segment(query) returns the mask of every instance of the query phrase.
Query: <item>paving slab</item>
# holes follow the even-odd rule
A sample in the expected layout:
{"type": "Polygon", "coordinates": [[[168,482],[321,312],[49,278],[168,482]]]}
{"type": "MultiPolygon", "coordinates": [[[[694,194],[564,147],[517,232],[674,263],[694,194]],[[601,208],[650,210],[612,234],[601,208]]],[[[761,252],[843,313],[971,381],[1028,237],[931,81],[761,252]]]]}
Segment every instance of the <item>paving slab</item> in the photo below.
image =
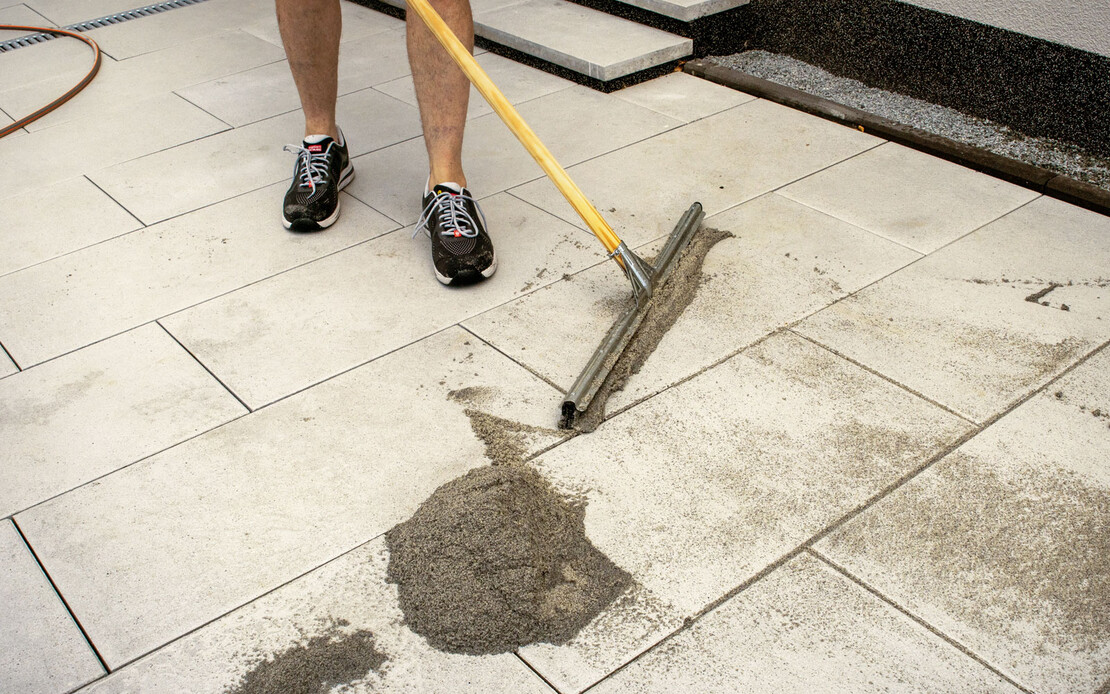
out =
{"type": "Polygon", "coordinates": [[[929,253],[1029,202],[1040,195],[1033,191],[894,143],[886,143],[783,188],[783,195],[842,219],[923,253],[929,253]]]}
{"type": "Polygon", "coordinates": [[[0,378],[3,378],[19,372],[18,367],[14,364],[5,351],[0,351],[0,378]]]}
{"type": "Polygon", "coordinates": [[[104,671],[36,561],[10,520],[2,520],[0,524],[0,596],[5,606],[5,616],[0,625],[0,680],[3,691],[22,694],[55,694],[72,690],[102,675],[104,671]]]}
{"type": "MultiPolygon", "coordinates": [[[[292,175],[295,156],[282,150],[285,143],[299,144],[304,130],[303,114],[295,111],[134,160],[96,172],[90,178],[144,223],[151,224],[284,180],[286,188],[292,175]]],[[[421,129],[416,109],[369,89],[339,98],[338,113],[353,157],[418,135],[421,129]],[[375,113],[375,120],[364,118],[367,113],[375,113]]],[[[280,194],[273,202],[272,219],[280,225],[280,194]]]]}
{"type": "Polygon", "coordinates": [[[548,62],[600,80],[607,81],[689,56],[693,47],[693,40],[583,6],[556,0],[526,0],[493,9],[476,11],[474,15],[475,32],[483,37],[548,62]]]}
{"type": "MultiPolygon", "coordinates": [[[[252,24],[274,15],[274,4],[265,0],[205,0],[207,1],[128,21],[91,30],[86,34],[98,43],[103,51],[118,60],[123,60],[215,34],[246,24],[252,24]]],[[[125,7],[111,12],[145,6],[141,2],[136,5],[133,0],[125,7]]],[[[83,16],[74,21],[97,18],[109,13],[101,13],[83,16]]]]}
{"type": "MultiPolygon", "coordinates": [[[[184,87],[284,59],[284,54],[280,48],[244,32],[235,30],[222,32],[123,61],[105,61],[92,82],[62,107],[28,125],[28,129],[34,131],[79,118],[105,118],[120,111],[120,107],[140,102],[157,94],[166,94],[184,87]]],[[[84,77],[87,66],[81,65],[80,74],[70,73],[0,93],[0,106],[12,113],[31,113],[70,89],[84,77]]],[[[219,118],[219,113],[204,109],[219,118]]]]}
{"type": "Polygon", "coordinates": [[[681,610],[655,595],[641,585],[633,585],[567,643],[559,646],[543,643],[532,644],[520,649],[517,654],[562,694],[576,694],[585,690],[639,655],[654,646],[683,625],[685,617],[681,610]]]}
{"type": "Polygon", "coordinates": [[[0,161],[20,161],[20,176],[6,178],[4,198],[39,190],[48,185],[226,130],[228,126],[195,106],[172,94],[166,94],[123,106],[101,117],[77,119],[19,137],[0,139],[0,161]],[[173,122],[174,128],[164,127],[167,122],[173,122]]]}
{"type": "Polygon", "coordinates": [[[959,643],[1031,691],[1051,693],[1102,691],[1110,674],[1110,574],[1107,563],[1110,545],[1110,416],[1104,408],[1110,406],[1110,351],[1104,350],[1053,385],[995,423],[929,469],[817,544],[818,550],[905,609],[959,643]]]}
{"type": "MultiPolygon", "coordinates": [[[[280,61],[179,90],[180,95],[228,123],[240,126],[301,108],[299,98],[287,61],[280,61]]],[[[343,96],[410,73],[405,44],[405,31],[403,27],[358,40],[341,44],[338,83],[338,95],[343,96]]],[[[379,109],[371,108],[359,114],[358,119],[376,121],[388,116],[379,109]]],[[[355,132],[358,126],[342,121],[340,126],[355,132]]]]}
{"type": "Polygon", "coordinates": [[[100,681],[82,690],[80,694],[105,694],[142,691],[148,694],[235,691],[249,672],[264,661],[321,636],[338,640],[362,632],[370,632],[374,651],[386,659],[377,669],[367,665],[365,675],[344,683],[341,690],[352,694],[418,692],[430,694],[448,694],[462,690],[495,694],[550,694],[554,691],[512,654],[473,656],[447,654],[434,649],[404,626],[395,587],[384,580],[389,557],[382,539],[375,540],[100,681]]]}
{"type": "MultiPolygon", "coordinates": [[[[13,4],[0,8],[0,24],[23,26],[52,27],[56,25],[49,20],[26,5],[27,4],[13,4]]],[[[0,34],[5,41],[28,33],[23,31],[4,30],[0,34]]]]}
{"type": "Polygon", "coordinates": [[[324,234],[293,234],[282,229],[278,214],[284,185],[279,184],[54,259],[0,277],[0,339],[11,354],[25,368],[130,329],[355,244],[395,227],[394,223],[351,198],[342,203],[348,223],[324,234]]]}
{"type": "MultiPolygon", "coordinates": [[[[341,44],[355,41],[396,29],[404,25],[404,21],[383,13],[352,2],[341,2],[342,24],[341,44]]],[[[264,18],[242,25],[241,29],[277,46],[282,46],[281,39],[275,12],[264,18]]]]}
{"type": "MultiPolygon", "coordinates": [[[[695,201],[700,202],[710,216],[820,170],[881,143],[878,138],[762,100],[754,100],[569,168],[569,174],[624,241],[634,247],[669,234],[683,212],[695,201]]],[[[583,224],[551,182],[543,179],[513,189],[513,194],[576,224],[583,224]]]]}
{"type": "Polygon", "coordinates": [[[1105,269],[1110,266],[1110,248],[1103,242],[1110,230],[1110,219],[1049,198],[1040,198],[804,321],[798,331],[981,423],[1003,411],[1110,338],[1110,291],[1105,269]],[[1055,284],[1064,284],[1035,302],[1025,300],[1055,284]]]}
{"type": "Polygon", "coordinates": [[[83,175],[5,199],[0,211],[0,224],[5,230],[0,257],[0,276],[138,229],[143,225],[83,175]]]}
{"type": "Polygon", "coordinates": [[[133,0],[26,0],[25,4],[40,14],[53,21],[55,26],[65,26],[77,22],[101,17],[131,9],[141,5],[136,5],[133,0]]]}
{"type": "MultiPolygon", "coordinates": [[[[719,362],[778,329],[804,317],[919,258],[919,254],[775,194],[769,194],[706,219],[704,226],[730,231],[736,236],[719,242],[705,259],[702,282],[694,299],[637,374],[610,400],[609,411],[614,412],[719,362]]],[[[463,325],[511,357],[566,390],[571,385],[631,296],[630,284],[616,265],[608,262],[468,320],[463,325]],[[551,326],[551,316],[561,316],[557,326],[551,326]]],[[[658,252],[662,240],[636,250],[646,258],[658,252]]]]}
{"type": "Polygon", "coordinates": [[[0,381],[0,438],[5,439],[5,463],[0,469],[0,516],[7,516],[178,443],[246,413],[244,408],[157,324],[150,324],[0,381]]]}
{"type": "MultiPolygon", "coordinates": [[[[17,88],[28,87],[43,80],[52,79],[60,75],[74,75],[73,85],[86,74],[93,64],[94,56],[91,48],[77,39],[59,38],[0,54],[0,91],[7,91],[17,88]]],[[[28,34],[21,32],[5,32],[5,40],[28,34]]],[[[113,60],[105,56],[101,59],[106,63],[113,60]]],[[[21,117],[27,113],[13,114],[21,117]]]]}
{"type": "Polygon", "coordinates": [[[700,619],[696,624],[590,690],[599,694],[670,692],[730,693],[740,691],[762,691],[772,686],[775,691],[841,693],[907,691],[941,694],[991,692],[1015,694],[1022,691],[863,589],[804,553],[700,619]]]}
{"type": "MultiPolygon", "coordinates": [[[[575,86],[519,105],[519,113],[564,168],[677,127],[679,122],[650,110],[618,100],[585,87],[575,86]]],[[[427,157],[424,139],[418,138],[358,159],[354,164],[361,175],[347,189],[351,194],[403,224],[414,224],[419,217],[421,196],[426,183],[427,157]]],[[[501,120],[492,114],[468,121],[463,148],[463,160],[469,188],[481,199],[545,175],[542,170],[501,120]]],[[[493,220],[490,232],[496,242],[499,227],[493,220]]]]}
{"type": "MultiPolygon", "coordinates": [[[[17,522],[110,668],[116,668],[236,608],[375,537],[409,516],[438,486],[488,461],[464,411],[472,408],[529,425],[547,426],[556,391],[461,329],[453,328],[265,409],[235,421],[18,515],[17,522]]],[[[560,432],[536,436],[531,450],[539,450],[561,439],[560,432]]]]}
{"type": "MultiPolygon", "coordinates": [[[[495,54],[486,52],[476,56],[476,60],[509,102],[515,105],[574,86],[573,82],[495,54]]],[[[376,85],[376,89],[416,107],[417,101],[411,75],[376,85]]],[[[492,113],[492,109],[477,90],[471,86],[467,118],[471,119],[492,113]]]]}
{"type": "Polygon", "coordinates": [[[701,119],[747,102],[757,98],[748,94],[704,80],[682,72],[675,72],[613,93],[614,97],[645,107],[686,123],[701,119]]]}
{"type": "MultiPolygon", "coordinates": [[[[404,229],[176,314],[162,321],[166,328],[251,407],[264,405],[434,333],[478,313],[556,280],[561,275],[601,261],[603,256],[579,230],[504,193],[485,201],[485,214],[499,225],[498,270],[494,280],[467,288],[444,288],[434,278],[427,238],[404,229]]],[[[553,401],[549,425],[553,425],[559,404],[553,401]]]]}
{"type": "Polygon", "coordinates": [[[692,616],[788,554],[810,538],[940,452],[971,427],[964,421],[788,332],[771,337],[721,365],[612,418],[591,434],[570,440],[537,459],[537,468],[559,488],[586,500],[585,529],[593,544],[656,596],[692,616]]]}

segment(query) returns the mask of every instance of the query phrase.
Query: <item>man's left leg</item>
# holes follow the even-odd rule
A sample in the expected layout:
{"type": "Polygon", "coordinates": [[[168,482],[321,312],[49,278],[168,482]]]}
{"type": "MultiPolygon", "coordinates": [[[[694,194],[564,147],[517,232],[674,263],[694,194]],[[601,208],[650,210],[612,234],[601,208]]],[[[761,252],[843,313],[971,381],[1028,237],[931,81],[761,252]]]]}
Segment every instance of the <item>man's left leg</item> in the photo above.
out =
{"type": "MultiPolygon", "coordinates": [[[[436,277],[441,283],[451,285],[477,282],[492,276],[496,268],[496,259],[491,241],[485,227],[485,220],[467,186],[462,164],[462,146],[470,89],[470,82],[417,15],[409,10],[407,25],[408,52],[429,161],[429,174],[422,202],[423,210],[421,220],[431,237],[433,261],[436,277]]],[[[430,0],[433,6],[468,49],[473,50],[473,23],[469,0],[430,0]]]]}

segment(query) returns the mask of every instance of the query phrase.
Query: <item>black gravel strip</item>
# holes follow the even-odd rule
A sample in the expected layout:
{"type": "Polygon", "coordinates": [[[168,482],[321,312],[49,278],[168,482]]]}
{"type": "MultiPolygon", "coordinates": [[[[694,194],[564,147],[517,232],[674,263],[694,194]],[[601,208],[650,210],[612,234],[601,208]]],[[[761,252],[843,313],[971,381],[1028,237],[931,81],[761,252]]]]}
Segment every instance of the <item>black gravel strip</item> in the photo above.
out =
{"type": "Polygon", "coordinates": [[[1002,156],[983,148],[956,141],[922,129],[873,114],[705,60],[700,59],[685,63],[684,72],[855,128],[997,177],[1103,214],[1110,215],[1110,190],[1025,162],[1002,156]]]}

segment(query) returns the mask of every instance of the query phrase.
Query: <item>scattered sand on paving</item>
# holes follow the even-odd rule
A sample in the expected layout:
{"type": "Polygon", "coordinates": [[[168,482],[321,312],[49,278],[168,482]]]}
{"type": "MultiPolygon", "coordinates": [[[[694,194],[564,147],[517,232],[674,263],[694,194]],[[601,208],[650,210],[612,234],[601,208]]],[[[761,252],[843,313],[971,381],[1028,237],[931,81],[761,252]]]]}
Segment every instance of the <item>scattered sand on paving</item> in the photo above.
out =
{"type": "MultiPolygon", "coordinates": [[[[585,411],[578,415],[573,428],[583,432],[593,432],[604,419],[606,403],[611,394],[622,389],[629,378],[639,370],[696,295],[703,278],[701,272],[705,256],[719,241],[734,236],[729,232],[702,226],[694,235],[687,247],[680,256],[662,286],[656,288],[649,302],[649,306],[641,324],[623,352],[618,356],[608,375],[585,411]]],[[[629,307],[635,299],[629,297],[629,307]]]]}
{"type": "Polygon", "coordinates": [[[326,631],[259,663],[242,678],[227,694],[325,694],[338,685],[348,684],[364,678],[372,671],[378,670],[388,660],[385,655],[376,650],[373,634],[365,629],[348,633],[340,629],[348,623],[338,620],[326,631]]]}
{"type": "Polygon", "coordinates": [[[385,534],[390,556],[387,579],[398,586],[399,601],[407,625],[436,648],[449,652],[476,655],[508,652],[535,642],[566,643],[632,585],[631,578],[591,544],[584,533],[584,506],[559,495],[540,474],[524,464],[529,433],[563,433],[517,423],[470,408],[467,413],[493,464],[478,468],[438,488],[410,518],[385,534]]]}

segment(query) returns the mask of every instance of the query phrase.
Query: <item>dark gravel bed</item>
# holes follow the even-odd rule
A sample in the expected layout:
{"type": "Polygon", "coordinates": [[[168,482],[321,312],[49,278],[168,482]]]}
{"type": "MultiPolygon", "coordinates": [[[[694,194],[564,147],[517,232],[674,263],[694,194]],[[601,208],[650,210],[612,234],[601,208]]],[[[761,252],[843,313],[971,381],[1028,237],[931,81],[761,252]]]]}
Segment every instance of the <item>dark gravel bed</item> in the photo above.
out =
{"type": "Polygon", "coordinates": [[[1082,181],[1110,191],[1110,157],[1094,155],[1068,142],[1042,137],[1030,137],[1001,124],[887,90],[870,87],[856,80],[836,76],[823,69],[787,56],[756,50],[724,56],[709,56],[704,61],[744,72],[754,76],[937,135],[1082,181]]]}

